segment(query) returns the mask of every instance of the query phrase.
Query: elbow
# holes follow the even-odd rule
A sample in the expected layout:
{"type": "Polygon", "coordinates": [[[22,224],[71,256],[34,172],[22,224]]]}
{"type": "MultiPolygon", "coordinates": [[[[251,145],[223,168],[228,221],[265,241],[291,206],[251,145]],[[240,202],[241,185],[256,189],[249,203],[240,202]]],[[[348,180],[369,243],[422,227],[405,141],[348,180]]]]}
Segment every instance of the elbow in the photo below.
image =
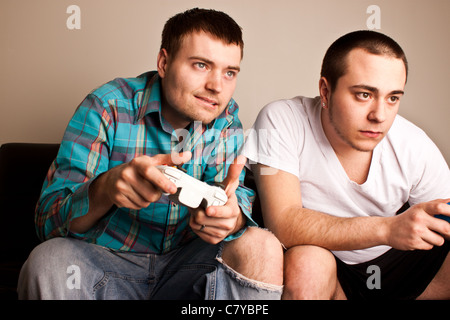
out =
{"type": "Polygon", "coordinates": [[[293,246],[298,245],[293,240],[292,232],[292,228],[290,227],[289,223],[285,223],[284,221],[276,221],[278,222],[267,220],[266,224],[265,222],[265,227],[273,233],[287,250],[293,246]]]}
{"type": "Polygon", "coordinates": [[[304,232],[302,232],[302,226],[303,224],[300,218],[302,216],[297,207],[293,208],[289,208],[281,211],[276,214],[263,214],[265,225],[276,236],[286,249],[296,246],[301,245],[308,244],[304,236],[304,232]]]}

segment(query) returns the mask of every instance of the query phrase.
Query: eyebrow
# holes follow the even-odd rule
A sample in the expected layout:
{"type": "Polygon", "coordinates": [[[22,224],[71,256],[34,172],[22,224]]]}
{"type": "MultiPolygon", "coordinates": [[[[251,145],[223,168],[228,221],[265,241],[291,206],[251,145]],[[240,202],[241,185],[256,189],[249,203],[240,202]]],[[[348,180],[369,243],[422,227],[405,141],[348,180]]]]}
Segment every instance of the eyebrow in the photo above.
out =
{"type": "MultiPolygon", "coordinates": [[[[364,89],[371,92],[376,93],[380,92],[378,88],[367,85],[361,84],[363,85],[355,85],[350,87],[350,88],[355,89],[364,89]]],[[[404,93],[404,91],[402,90],[394,90],[390,92],[391,96],[393,94],[399,94],[403,95],[404,93]]]]}
{"type": "MultiPolygon", "coordinates": [[[[215,62],[206,58],[199,56],[192,56],[188,58],[191,60],[200,60],[206,63],[211,65],[215,65],[215,62]]],[[[240,67],[239,66],[235,66],[229,65],[227,68],[227,69],[234,70],[238,72],[240,71],[240,67]]]]}

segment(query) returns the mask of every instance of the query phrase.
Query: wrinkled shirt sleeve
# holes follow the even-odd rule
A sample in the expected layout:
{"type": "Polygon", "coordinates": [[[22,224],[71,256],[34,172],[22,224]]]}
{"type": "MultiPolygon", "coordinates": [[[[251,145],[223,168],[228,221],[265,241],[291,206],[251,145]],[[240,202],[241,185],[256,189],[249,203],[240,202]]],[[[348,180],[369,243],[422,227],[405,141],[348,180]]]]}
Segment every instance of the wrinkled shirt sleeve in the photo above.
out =
{"type": "MultiPolygon", "coordinates": [[[[43,185],[40,198],[36,207],[35,223],[38,235],[41,240],[68,235],[70,222],[74,219],[87,214],[89,207],[89,186],[98,175],[108,170],[109,165],[109,142],[113,133],[113,122],[112,115],[102,104],[99,98],[91,93],[79,106],[69,123],[60,146],[57,157],[52,164],[43,185]]],[[[107,224],[108,213],[99,223],[85,234],[69,234],[83,239],[94,241],[104,230],[107,224]]]]}

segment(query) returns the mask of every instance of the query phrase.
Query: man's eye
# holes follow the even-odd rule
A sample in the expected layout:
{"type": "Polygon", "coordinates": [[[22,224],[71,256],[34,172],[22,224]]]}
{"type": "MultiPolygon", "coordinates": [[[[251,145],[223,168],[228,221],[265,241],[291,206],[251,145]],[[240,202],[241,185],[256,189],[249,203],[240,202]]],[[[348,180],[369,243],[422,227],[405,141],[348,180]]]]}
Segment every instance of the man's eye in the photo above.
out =
{"type": "Polygon", "coordinates": [[[235,77],[236,73],[233,71],[228,71],[227,73],[226,71],[226,76],[230,78],[231,78],[235,77]]]}
{"type": "Polygon", "coordinates": [[[357,97],[362,100],[368,100],[370,97],[370,93],[366,92],[360,92],[356,94],[357,97]]]}
{"type": "Polygon", "coordinates": [[[389,96],[389,100],[391,103],[395,103],[399,101],[400,99],[399,97],[395,96],[391,96],[390,98],[389,96]]]}
{"type": "Polygon", "coordinates": [[[206,68],[206,64],[201,62],[197,62],[199,63],[196,63],[196,66],[201,69],[202,69],[206,68]]]}

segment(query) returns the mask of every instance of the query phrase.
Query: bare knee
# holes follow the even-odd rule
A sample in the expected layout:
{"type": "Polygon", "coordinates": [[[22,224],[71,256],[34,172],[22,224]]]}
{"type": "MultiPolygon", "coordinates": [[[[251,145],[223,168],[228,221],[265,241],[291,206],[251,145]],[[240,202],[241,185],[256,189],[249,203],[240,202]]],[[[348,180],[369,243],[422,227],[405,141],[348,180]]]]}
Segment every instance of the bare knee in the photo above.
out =
{"type": "Polygon", "coordinates": [[[306,245],[304,246],[298,246],[290,248],[285,254],[284,267],[284,280],[285,286],[283,298],[286,299],[331,299],[342,294],[339,283],[337,279],[335,258],[330,251],[320,247],[306,245]]]}
{"type": "Polygon", "coordinates": [[[281,244],[275,236],[270,232],[266,230],[254,227],[249,227],[241,237],[226,244],[223,251],[222,257],[226,264],[236,271],[249,278],[259,281],[278,285],[282,285],[283,277],[283,250],[281,244]]]}

